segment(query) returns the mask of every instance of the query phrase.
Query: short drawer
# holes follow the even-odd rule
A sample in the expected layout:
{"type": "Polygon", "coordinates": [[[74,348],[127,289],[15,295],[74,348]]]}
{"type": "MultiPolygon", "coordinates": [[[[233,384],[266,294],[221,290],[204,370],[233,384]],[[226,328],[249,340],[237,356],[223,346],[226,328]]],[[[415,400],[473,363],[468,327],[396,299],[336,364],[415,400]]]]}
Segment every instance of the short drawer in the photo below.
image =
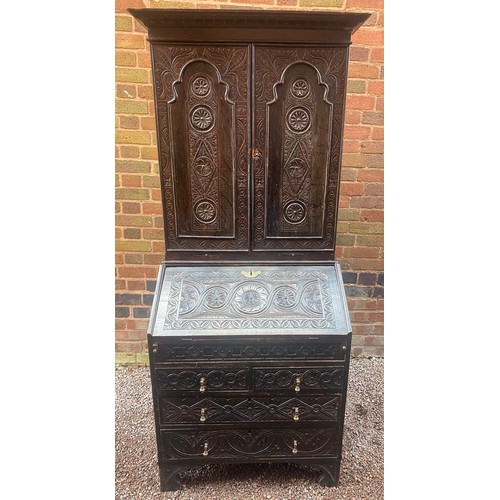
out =
{"type": "Polygon", "coordinates": [[[184,369],[156,369],[157,387],[160,392],[169,391],[195,391],[201,394],[208,393],[212,391],[221,391],[248,390],[249,386],[249,379],[248,368],[241,369],[236,367],[228,368],[212,369],[200,367],[202,368],[184,369]]]}
{"type": "Polygon", "coordinates": [[[273,429],[260,429],[202,430],[161,430],[161,453],[162,461],[199,458],[197,459],[252,458],[285,458],[320,457],[338,457],[338,430],[334,427],[329,428],[273,429]]]}
{"type": "Polygon", "coordinates": [[[192,397],[174,398],[162,396],[159,399],[160,425],[182,424],[239,423],[254,422],[258,423],[287,422],[292,424],[298,422],[337,422],[339,418],[339,411],[343,397],[339,394],[327,396],[306,396],[302,398],[283,396],[274,397],[228,398],[201,398],[192,397]]]}
{"type": "Polygon", "coordinates": [[[344,381],[344,367],[318,366],[320,367],[257,367],[252,369],[252,385],[255,391],[268,391],[279,390],[292,391],[299,394],[317,390],[339,391],[342,389],[344,381]]]}

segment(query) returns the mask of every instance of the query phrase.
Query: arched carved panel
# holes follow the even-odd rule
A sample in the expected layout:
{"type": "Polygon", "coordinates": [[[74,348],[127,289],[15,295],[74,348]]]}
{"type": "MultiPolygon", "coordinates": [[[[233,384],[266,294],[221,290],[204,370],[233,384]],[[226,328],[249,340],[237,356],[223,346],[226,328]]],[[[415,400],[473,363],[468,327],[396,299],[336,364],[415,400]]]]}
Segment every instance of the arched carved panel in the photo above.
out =
{"type": "Polygon", "coordinates": [[[248,248],[248,122],[247,84],[248,80],[248,49],[241,47],[170,47],[161,45],[153,47],[153,72],[159,127],[158,131],[166,246],[166,251],[174,250],[244,250],[248,248]]]}
{"type": "Polygon", "coordinates": [[[255,51],[254,145],[259,154],[253,154],[254,220],[254,249],[258,251],[303,250],[334,250],[335,244],[336,212],[337,208],[345,92],[347,75],[347,52],[346,48],[276,47],[258,46],[255,51]]]}
{"type": "Polygon", "coordinates": [[[179,80],[173,83],[175,96],[169,108],[170,128],[176,133],[171,138],[171,149],[174,185],[177,232],[178,237],[234,237],[235,187],[234,175],[235,147],[235,126],[234,103],[227,98],[227,83],[221,81],[221,75],[212,64],[204,60],[195,60],[188,63],[183,69],[179,80]]]}
{"type": "Polygon", "coordinates": [[[332,105],[325,96],[328,88],[321,80],[318,70],[308,63],[301,62],[290,66],[284,71],[282,79],[275,87],[274,92],[275,97],[267,106],[266,126],[267,132],[266,155],[266,234],[267,238],[286,237],[323,237],[328,169],[331,146],[332,105]]]}

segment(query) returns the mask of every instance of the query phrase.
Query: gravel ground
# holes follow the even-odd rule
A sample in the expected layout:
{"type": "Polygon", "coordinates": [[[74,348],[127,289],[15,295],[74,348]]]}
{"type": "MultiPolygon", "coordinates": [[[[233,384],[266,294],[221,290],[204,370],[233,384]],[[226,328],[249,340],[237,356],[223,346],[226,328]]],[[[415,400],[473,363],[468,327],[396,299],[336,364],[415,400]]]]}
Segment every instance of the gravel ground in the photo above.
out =
{"type": "Polygon", "coordinates": [[[344,434],[344,441],[339,488],[320,487],[315,481],[320,472],[308,467],[290,464],[209,465],[181,473],[182,489],[175,492],[160,492],[156,452],[156,443],[150,384],[149,368],[117,368],[116,373],[116,481],[115,498],[122,500],[150,499],[207,500],[266,500],[310,500],[314,499],[375,500],[383,498],[383,359],[353,359],[351,363],[344,434]]]}

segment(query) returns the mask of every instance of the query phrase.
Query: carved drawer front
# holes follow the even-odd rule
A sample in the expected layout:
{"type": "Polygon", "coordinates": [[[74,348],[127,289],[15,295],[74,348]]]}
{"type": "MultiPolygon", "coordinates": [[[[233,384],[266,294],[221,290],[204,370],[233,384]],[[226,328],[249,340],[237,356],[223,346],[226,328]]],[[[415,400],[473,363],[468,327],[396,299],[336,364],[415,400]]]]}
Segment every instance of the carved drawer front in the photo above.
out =
{"type": "Polygon", "coordinates": [[[161,452],[162,460],[184,459],[237,458],[286,458],[316,457],[320,456],[337,457],[338,453],[338,431],[334,428],[308,428],[299,430],[287,429],[217,430],[208,431],[166,430],[161,430],[161,452]]]}
{"type": "Polygon", "coordinates": [[[301,342],[292,342],[288,339],[266,343],[262,342],[227,342],[215,340],[205,343],[179,342],[175,343],[170,340],[168,344],[156,343],[155,362],[188,361],[226,361],[240,360],[247,361],[286,360],[337,360],[344,361],[346,354],[346,340],[344,338],[333,341],[317,341],[305,339],[301,342]]]}
{"type": "Polygon", "coordinates": [[[171,398],[161,397],[159,406],[160,410],[160,425],[166,425],[183,423],[187,424],[234,423],[259,422],[265,423],[274,422],[312,422],[321,421],[338,422],[342,395],[332,395],[317,397],[311,396],[300,398],[284,396],[260,398],[201,398],[171,398]]]}
{"type": "Polygon", "coordinates": [[[344,378],[344,367],[313,367],[291,368],[269,368],[255,368],[252,375],[253,381],[253,387],[256,391],[279,390],[294,391],[297,395],[305,392],[317,390],[338,391],[342,390],[344,378]]]}
{"type": "Polygon", "coordinates": [[[213,391],[238,390],[247,390],[249,386],[248,369],[230,368],[213,369],[205,368],[183,369],[156,369],[157,381],[157,387],[160,392],[167,391],[195,391],[201,394],[213,391]]]}

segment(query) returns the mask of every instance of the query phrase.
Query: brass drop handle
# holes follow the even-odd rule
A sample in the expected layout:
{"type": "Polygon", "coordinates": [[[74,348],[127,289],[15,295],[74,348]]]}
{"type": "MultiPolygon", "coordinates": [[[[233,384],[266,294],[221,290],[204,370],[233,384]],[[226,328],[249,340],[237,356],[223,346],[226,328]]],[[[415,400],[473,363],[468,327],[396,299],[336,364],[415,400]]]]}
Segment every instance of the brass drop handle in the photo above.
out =
{"type": "Polygon", "coordinates": [[[205,422],[206,420],[206,410],[207,409],[203,408],[201,410],[200,416],[200,420],[201,422],[205,422]]]}
{"type": "Polygon", "coordinates": [[[342,345],[342,350],[345,351],[346,351],[347,348],[346,345],[342,345]]]}
{"type": "Polygon", "coordinates": [[[293,420],[295,421],[299,421],[299,408],[297,407],[293,407],[293,420]]]}
{"type": "Polygon", "coordinates": [[[205,377],[201,377],[200,380],[200,389],[199,387],[200,392],[205,392],[206,388],[206,379],[205,377]]]}
{"type": "Polygon", "coordinates": [[[300,392],[300,386],[301,380],[300,376],[297,376],[295,380],[295,392],[300,392]]]}
{"type": "Polygon", "coordinates": [[[297,440],[294,440],[293,443],[292,453],[295,454],[299,453],[298,452],[297,445],[298,445],[297,440]]]}
{"type": "Polygon", "coordinates": [[[205,441],[204,446],[203,456],[208,456],[208,442],[206,442],[205,441]]]}
{"type": "Polygon", "coordinates": [[[152,351],[155,355],[158,351],[158,345],[157,343],[153,343],[152,346],[152,351]]]}

